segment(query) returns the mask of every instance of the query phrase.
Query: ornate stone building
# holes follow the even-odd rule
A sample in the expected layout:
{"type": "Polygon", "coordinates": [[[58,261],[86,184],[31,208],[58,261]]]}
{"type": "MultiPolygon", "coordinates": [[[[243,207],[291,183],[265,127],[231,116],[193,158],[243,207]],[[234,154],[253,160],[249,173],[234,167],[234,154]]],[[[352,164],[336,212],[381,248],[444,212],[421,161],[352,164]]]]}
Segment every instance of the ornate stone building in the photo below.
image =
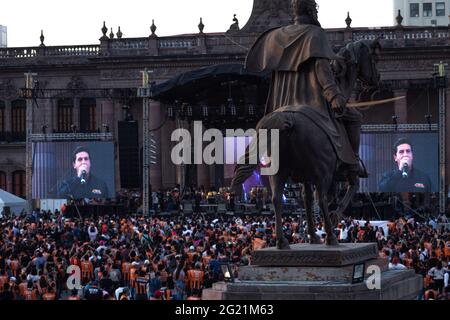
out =
{"type": "MultiPolygon", "coordinates": [[[[66,133],[75,131],[80,134],[107,130],[112,133],[116,148],[116,188],[121,188],[118,134],[118,121],[133,119],[138,121],[139,133],[139,145],[142,146],[142,100],[137,97],[136,92],[141,83],[141,71],[146,68],[153,71],[151,75],[153,82],[160,83],[184,72],[215,64],[243,63],[248,50],[258,35],[267,28],[291,23],[290,0],[255,0],[252,14],[247,24],[241,28],[236,20],[227,32],[213,34],[203,33],[203,23],[199,23],[199,33],[159,38],[156,26],[152,24],[150,35],[140,38],[122,38],[121,34],[107,35],[108,29],[104,25],[99,45],[59,46],[46,47],[43,34],[40,46],[23,48],[0,48],[0,187],[21,196],[25,196],[25,154],[26,102],[19,95],[19,89],[24,87],[24,72],[35,72],[42,94],[34,103],[33,133],[66,133]]],[[[351,41],[380,38],[383,50],[379,66],[385,91],[391,96],[407,95],[407,99],[386,106],[363,110],[365,124],[391,124],[393,115],[398,117],[398,123],[426,123],[426,115],[431,114],[433,124],[438,122],[438,95],[431,82],[435,64],[441,61],[449,62],[450,52],[449,37],[449,27],[404,27],[399,16],[398,26],[382,28],[362,28],[352,27],[350,17],[343,17],[343,28],[327,30],[331,43],[338,48],[351,41]]],[[[177,123],[173,121],[165,121],[168,106],[158,102],[150,102],[150,128],[155,128],[165,123],[161,129],[153,132],[158,143],[157,163],[151,167],[151,182],[154,189],[173,186],[181,180],[181,170],[170,162],[170,136],[177,123]]],[[[196,173],[198,185],[219,185],[223,178],[214,166],[197,166],[196,173]]]]}

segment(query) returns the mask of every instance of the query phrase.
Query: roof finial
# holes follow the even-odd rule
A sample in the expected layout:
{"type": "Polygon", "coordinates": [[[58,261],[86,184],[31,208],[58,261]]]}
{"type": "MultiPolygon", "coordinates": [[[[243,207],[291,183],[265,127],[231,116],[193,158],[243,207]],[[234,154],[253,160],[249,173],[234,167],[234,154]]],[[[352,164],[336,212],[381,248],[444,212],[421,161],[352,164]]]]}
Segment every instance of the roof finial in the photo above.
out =
{"type": "Polygon", "coordinates": [[[152,19],[152,24],[150,28],[152,33],[150,37],[156,37],[156,36],[155,32],[157,28],[154,22],[154,19],[152,19]]]}
{"type": "Polygon", "coordinates": [[[123,35],[122,31],[121,33],[120,25],[118,28],[118,31],[116,35],[118,39],[121,39],[123,35]]]}
{"type": "Polygon", "coordinates": [[[112,39],[114,38],[114,34],[113,29],[111,26],[111,31],[109,36],[111,40],[112,39]]]}
{"type": "Polygon", "coordinates": [[[401,14],[401,10],[399,8],[398,13],[398,14],[396,18],[397,24],[399,26],[403,25],[402,24],[403,18],[401,14]]]}
{"type": "Polygon", "coordinates": [[[105,40],[105,39],[107,40],[108,38],[106,34],[107,34],[108,28],[106,26],[105,20],[103,23],[103,26],[101,30],[103,35],[101,38],[101,40],[105,40]]]}
{"type": "Polygon", "coordinates": [[[202,18],[200,18],[200,22],[198,26],[200,33],[201,34],[203,34],[204,27],[205,27],[202,21],[202,18]]]}
{"type": "Polygon", "coordinates": [[[44,38],[43,30],[41,30],[40,41],[41,42],[40,47],[45,47],[44,41],[45,37],[44,38]]]}
{"type": "Polygon", "coordinates": [[[349,11],[347,14],[347,17],[345,21],[346,22],[347,28],[351,28],[352,19],[350,17],[349,11]]]}
{"type": "Polygon", "coordinates": [[[351,12],[347,11],[347,19],[345,19],[345,23],[347,24],[347,28],[351,28],[350,25],[351,25],[353,20],[352,19],[351,17],[350,19],[350,13],[351,12]]]}

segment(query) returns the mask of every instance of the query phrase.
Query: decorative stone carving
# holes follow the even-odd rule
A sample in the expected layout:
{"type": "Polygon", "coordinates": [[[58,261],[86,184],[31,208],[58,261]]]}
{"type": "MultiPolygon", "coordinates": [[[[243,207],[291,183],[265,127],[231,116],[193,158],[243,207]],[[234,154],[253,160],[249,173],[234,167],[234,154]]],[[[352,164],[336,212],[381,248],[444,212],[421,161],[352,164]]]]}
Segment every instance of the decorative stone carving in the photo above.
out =
{"type": "Polygon", "coordinates": [[[6,79],[2,81],[4,82],[0,82],[0,99],[7,100],[12,100],[16,98],[18,93],[17,90],[17,88],[15,87],[10,79],[6,79]]]}
{"type": "Polygon", "coordinates": [[[66,87],[67,89],[76,90],[86,89],[87,87],[85,83],[83,81],[81,77],[77,76],[73,76],[70,81],[67,85],[66,87]]]}
{"type": "Polygon", "coordinates": [[[234,22],[230,27],[228,31],[227,32],[227,33],[231,33],[236,32],[240,30],[239,23],[238,19],[237,18],[235,13],[234,15],[233,22],[234,22]]]}

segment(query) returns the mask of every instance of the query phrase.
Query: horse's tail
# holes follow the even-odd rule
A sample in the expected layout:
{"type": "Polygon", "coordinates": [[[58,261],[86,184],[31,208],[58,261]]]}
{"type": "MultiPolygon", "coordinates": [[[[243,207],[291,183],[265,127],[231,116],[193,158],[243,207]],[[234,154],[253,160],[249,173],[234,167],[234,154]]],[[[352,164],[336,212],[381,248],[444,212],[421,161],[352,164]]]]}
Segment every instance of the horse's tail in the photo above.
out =
{"type": "MultiPolygon", "coordinates": [[[[257,169],[259,165],[258,150],[259,130],[265,129],[269,131],[274,129],[279,130],[281,139],[283,132],[287,132],[293,128],[293,123],[287,113],[278,112],[274,112],[267,115],[260,120],[256,128],[256,139],[252,139],[251,144],[246,148],[246,152],[239,162],[243,164],[238,164],[235,169],[234,176],[231,185],[232,190],[237,190],[236,188],[242,185],[253,173],[257,169]]],[[[269,133],[267,137],[271,137],[269,133]]]]}
{"type": "MultiPolygon", "coordinates": [[[[255,163],[250,163],[250,158],[254,159],[254,155],[257,155],[257,143],[254,141],[258,139],[254,139],[246,149],[244,156],[241,158],[240,163],[244,163],[236,166],[233,179],[231,183],[231,189],[237,191],[240,186],[248,179],[259,166],[258,161],[255,163]]],[[[258,138],[258,132],[255,136],[258,138]]]]}

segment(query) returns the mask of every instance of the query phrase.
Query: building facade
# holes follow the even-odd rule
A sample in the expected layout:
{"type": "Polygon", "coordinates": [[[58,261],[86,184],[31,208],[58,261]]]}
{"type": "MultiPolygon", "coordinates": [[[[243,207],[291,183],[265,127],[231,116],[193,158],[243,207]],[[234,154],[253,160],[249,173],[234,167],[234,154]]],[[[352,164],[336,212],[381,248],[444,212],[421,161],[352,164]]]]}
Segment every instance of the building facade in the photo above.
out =
{"type": "Polygon", "coordinates": [[[394,0],[394,23],[395,25],[399,10],[403,19],[403,25],[408,26],[422,26],[426,27],[435,26],[447,26],[449,23],[448,18],[450,14],[450,0],[394,0]]]}
{"type": "MultiPolygon", "coordinates": [[[[146,68],[152,71],[152,82],[161,83],[181,73],[212,65],[231,63],[244,63],[247,52],[259,34],[268,28],[291,23],[290,0],[265,1],[255,0],[252,14],[247,24],[241,28],[236,21],[225,33],[203,34],[203,24],[199,23],[199,33],[167,37],[158,37],[153,24],[151,34],[141,38],[122,38],[120,34],[114,37],[107,36],[108,28],[104,25],[99,45],[91,45],[47,47],[42,41],[40,46],[28,48],[0,48],[0,188],[24,197],[26,190],[26,101],[19,95],[19,89],[25,86],[24,73],[30,71],[37,74],[39,88],[45,93],[34,101],[32,127],[33,133],[70,133],[75,131],[79,134],[108,131],[112,133],[115,144],[116,190],[122,189],[120,170],[119,122],[131,119],[137,121],[139,146],[142,150],[142,99],[137,98],[136,91],[141,85],[141,71],[146,68]]],[[[392,116],[396,116],[399,124],[427,123],[425,116],[430,115],[435,124],[439,118],[437,90],[431,84],[435,64],[450,59],[449,26],[433,28],[403,26],[401,22],[396,27],[376,28],[359,28],[351,26],[351,20],[343,18],[343,28],[326,30],[332,45],[337,49],[351,41],[380,39],[383,49],[379,65],[384,89],[391,97],[406,96],[406,100],[400,100],[381,108],[370,108],[363,111],[365,124],[392,124],[392,116]]],[[[150,169],[152,189],[171,188],[182,181],[182,169],[171,162],[170,154],[173,145],[170,141],[171,132],[180,124],[167,119],[168,105],[153,100],[150,104],[150,128],[161,128],[153,132],[157,145],[156,163],[150,169]]],[[[197,165],[195,169],[196,185],[220,187],[223,182],[223,170],[216,166],[197,165]]],[[[257,108],[265,108],[262,102],[257,108]]]]}

